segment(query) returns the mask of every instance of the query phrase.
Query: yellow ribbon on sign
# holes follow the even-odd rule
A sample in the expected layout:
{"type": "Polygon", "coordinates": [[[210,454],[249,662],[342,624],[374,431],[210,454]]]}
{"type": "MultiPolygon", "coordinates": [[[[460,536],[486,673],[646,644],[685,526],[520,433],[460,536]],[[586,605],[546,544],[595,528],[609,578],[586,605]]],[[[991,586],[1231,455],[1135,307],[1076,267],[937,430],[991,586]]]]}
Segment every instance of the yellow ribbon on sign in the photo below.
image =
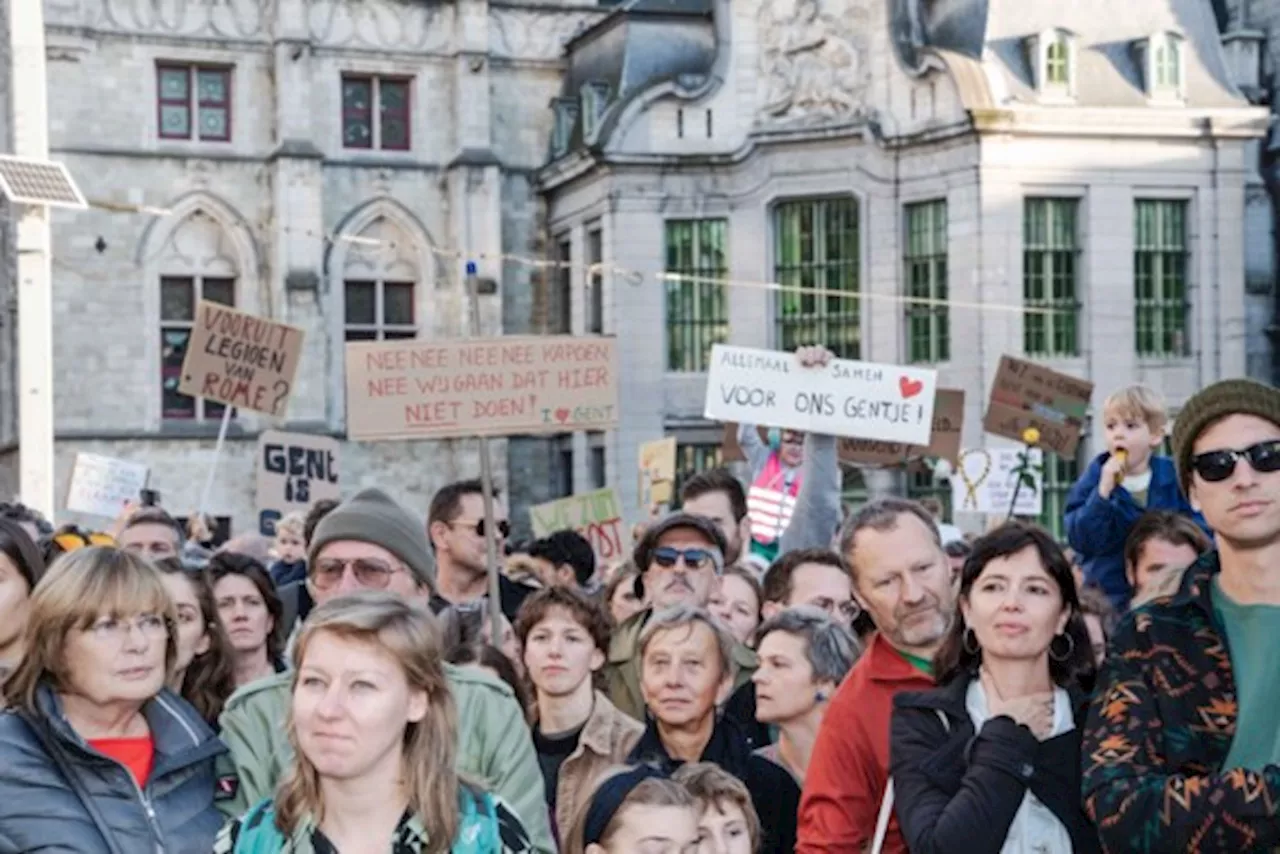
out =
{"type": "Polygon", "coordinates": [[[958,473],[966,491],[966,496],[962,504],[962,509],[967,508],[971,505],[974,510],[978,509],[977,489],[983,484],[990,474],[993,465],[992,456],[984,449],[972,449],[962,453],[959,460],[958,473]],[[967,457],[975,454],[983,456],[984,462],[984,467],[976,479],[970,479],[966,464],[967,457]]]}

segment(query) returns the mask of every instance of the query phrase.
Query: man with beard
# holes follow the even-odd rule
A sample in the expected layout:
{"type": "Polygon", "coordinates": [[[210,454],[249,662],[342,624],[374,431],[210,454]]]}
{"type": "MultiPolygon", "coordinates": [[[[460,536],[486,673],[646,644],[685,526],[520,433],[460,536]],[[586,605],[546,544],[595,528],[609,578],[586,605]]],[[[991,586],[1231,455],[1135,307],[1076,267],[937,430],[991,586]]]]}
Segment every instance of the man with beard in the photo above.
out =
{"type": "MultiPolygon", "coordinates": [[[[888,781],[890,722],[895,694],[933,688],[932,659],[955,615],[954,576],[932,515],[912,501],[890,498],[868,504],[846,522],[840,536],[841,550],[853,574],[855,598],[879,628],[868,648],[836,692],[820,728],[805,782],[799,817],[797,854],[859,854],[870,841],[888,781]]],[[[888,854],[905,854],[907,848],[894,820],[882,850],[888,854]]]]}
{"type": "MultiPolygon", "coordinates": [[[[636,580],[637,594],[647,603],[645,608],[617,627],[611,639],[605,671],[606,692],[615,707],[639,721],[645,721],[645,705],[641,689],[640,636],[655,612],[682,606],[704,609],[719,584],[724,565],[725,541],[720,531],[710,519],[677,512],[649,527],[634,551],[634,561],[642,575],[636,580]]],[[[737,668],[737,686],[749,679],[756,666],[755,654],[743,645],[735,644],[732,659],[737,668]]]]}
{"type": "Polygon", "coordinates": [[[1214,531],[1217,549],[1203,554],[1185,572],[1177,590],[1129,613],[1116,631],[1083,736],[1084,808],[1097,824],[1104,849],[1114,853],[1174,851],[1196,854],[1274,851],[1280,846],[1280,733],[1275,712],[1280,703],[1280,669],[1275,666],[1276,637],[1280,635],[1280,390],[1235,378],[1209,386],[1186,401],[1173,430],[1174,457],[1182,490],[1214,531]]]}

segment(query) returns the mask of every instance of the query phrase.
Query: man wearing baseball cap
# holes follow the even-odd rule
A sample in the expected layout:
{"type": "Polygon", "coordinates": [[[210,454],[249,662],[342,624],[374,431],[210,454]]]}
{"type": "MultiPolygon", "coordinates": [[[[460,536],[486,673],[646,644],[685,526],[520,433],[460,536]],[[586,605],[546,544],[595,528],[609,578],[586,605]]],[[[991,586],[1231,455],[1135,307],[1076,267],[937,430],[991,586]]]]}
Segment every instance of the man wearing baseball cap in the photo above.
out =
{"type": "Polygon", "coordinates": [[[1173,429],[1173,448],[1181,487],[1215,532],[1216,546],[1188,569],[1176,594],[1156,599],[1127,616],[1114,637],[1084,735],[1084,801],[1108,852],[1215,852],[1274,851],[1280,844],[1280,667],[1275,666],[1276,638],[1280,637],[1280,390],[1239,378],[1220,382],[1197,393],[1184,406],[1173,429]]]}
{"type": "MultiPolygon", "coordinates": [[[[307,587],[317,606],[346,593],[370,589],[386,590],[426,604],[435,588],[435,567],[423,527],[386,493],[373,487],[359,492],[324,517],[316,529],[309,546],[307,587]]],[[[555,852],[543,792],[542,777],[527,724],[510,688],[476,669],[444,664],[445,671],[458,711],[458,770],[485,783],[516,810],[539,852],[555,852]]],[[[236,772],[219,781],[220,806],[228,815],[241,816],[248,805],[271,795],[293,756],[285,725],[290,701],[292,674],[284,673],[243,687],[230,698],[220,719],[223,739],[230,749],[236,772]]]]}
{"type": "MultiPolygon", "coordinates": [[[[645,608],[617,627],[611,640],[605,672],[607,694],[616,707],[639,721],[645,721],[645,705],[640,689],[639,640],[643,630],[655,612],[681,606],[704,608],[719,584],[724,565],[725,540],[719,528],[708,518],[684,513],[673,513],[648,528],[634,551],[634,561],[641,573],[636,582],[636,593],[646,604],[645,608]]],[[[738,643],[733,651],[738,673],[736,688],[749,679],[756,666],[755,653],[738,643]]]]}

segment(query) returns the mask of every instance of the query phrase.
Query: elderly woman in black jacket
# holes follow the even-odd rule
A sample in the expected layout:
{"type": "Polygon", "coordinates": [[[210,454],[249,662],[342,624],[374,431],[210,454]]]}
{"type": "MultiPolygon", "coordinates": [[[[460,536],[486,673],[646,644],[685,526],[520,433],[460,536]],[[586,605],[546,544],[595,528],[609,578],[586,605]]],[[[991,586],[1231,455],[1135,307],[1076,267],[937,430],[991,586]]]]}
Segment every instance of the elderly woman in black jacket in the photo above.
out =
{"type": "Polygon", "coordinates": [[[1092,682],[1093,658],[1070,566],[1058,545],[1039,527],[1009,522],[977,541],[963,568],[959,601],[961,614],[935,660],[938,689],[897,696],[891,730],[891,768],[898,818],[911,854],[1091,854],[1100,850],[1096,831],[1081,808],[1080,747],[1086,700],[1079,686],[1092,682]]]}

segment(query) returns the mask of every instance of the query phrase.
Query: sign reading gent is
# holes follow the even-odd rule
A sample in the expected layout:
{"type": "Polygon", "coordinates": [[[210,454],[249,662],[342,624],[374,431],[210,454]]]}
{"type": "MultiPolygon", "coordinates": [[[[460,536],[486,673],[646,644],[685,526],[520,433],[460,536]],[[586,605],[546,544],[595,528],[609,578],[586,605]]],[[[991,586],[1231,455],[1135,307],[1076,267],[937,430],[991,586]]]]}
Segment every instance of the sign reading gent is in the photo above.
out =
{"type": "Polygon", "coordinates": [[[258,448],[257,481],[257,500],[260,534],[274,536],[276,522],[290,512],[308,510],[316,501],[328,499],[340,500],[338,457],[340,444],[331,437],[307,434],[266,431],[260,437],[258,448]]]}
{"type": "Polygon", "coordinates": [[[183,362],[179,391],[184,394],[278,417],[284,415],[293,386],[301,351],[303,331],[299,328],[242,312],[217,303],[202,301],[197,306],[196,318],[183,362]]]}

